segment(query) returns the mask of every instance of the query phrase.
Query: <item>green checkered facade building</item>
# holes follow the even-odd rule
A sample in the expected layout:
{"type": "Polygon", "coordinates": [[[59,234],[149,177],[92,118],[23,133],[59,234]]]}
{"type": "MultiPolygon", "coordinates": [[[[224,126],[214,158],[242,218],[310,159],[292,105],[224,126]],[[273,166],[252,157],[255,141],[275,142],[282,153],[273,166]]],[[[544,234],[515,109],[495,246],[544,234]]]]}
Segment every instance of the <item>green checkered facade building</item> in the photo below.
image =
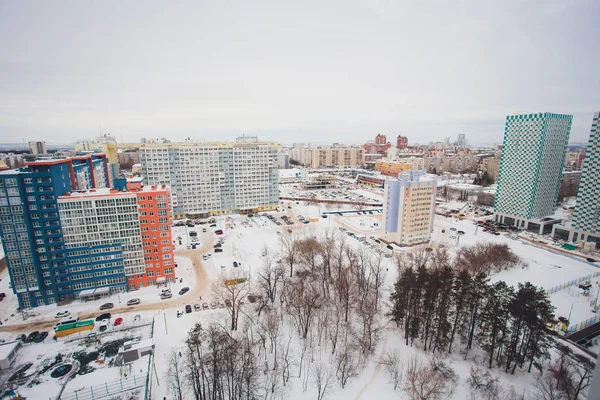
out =
{"type": "Polygon", "coordinates": [[[496,220],[505,224],[526,228],[529,219],[539,219],[554,214],[563,169],[563,165],[573,117],[568,115],[548,113],[507,116],[495,205],[496,220]]]}
{"type": "Polygon", "coordinates": [[[596,112],[593,119],[590,136],[586,150],[586,152],[578,193],[576,205],[573,213],[571,225],[573,228],[598,235],[600,235],[600,227],[599,223],[600,211],[600,126],[599,121],[600,117],[600,113],[596,112]]]}

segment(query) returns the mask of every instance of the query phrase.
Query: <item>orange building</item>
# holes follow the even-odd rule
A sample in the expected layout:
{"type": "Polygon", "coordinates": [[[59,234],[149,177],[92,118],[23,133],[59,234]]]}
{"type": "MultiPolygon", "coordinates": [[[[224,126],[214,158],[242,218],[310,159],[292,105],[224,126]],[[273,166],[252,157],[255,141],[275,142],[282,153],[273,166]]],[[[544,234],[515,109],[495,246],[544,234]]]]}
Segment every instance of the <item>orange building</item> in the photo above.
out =
{"type": "Polygon", "coordinates": [[[414,168],[413,164],[411,163],[402,162],[385,160],[376,160],[375,170],[384,175],[397,177],[398,174],[414,168]]]}
{"type": "Polygon", "coordinates": [[[149,286],[164,284],[175,281],[175,266],[172,235],[171,230],[171,219],[169,209],[169,193],[166,185],[160,186],[147,186],[137,190],[130,190],[137,193],[137,200],[140,218],[140,224],[146,269],[145,273],[128,277],[129,290],[149,286]]]}

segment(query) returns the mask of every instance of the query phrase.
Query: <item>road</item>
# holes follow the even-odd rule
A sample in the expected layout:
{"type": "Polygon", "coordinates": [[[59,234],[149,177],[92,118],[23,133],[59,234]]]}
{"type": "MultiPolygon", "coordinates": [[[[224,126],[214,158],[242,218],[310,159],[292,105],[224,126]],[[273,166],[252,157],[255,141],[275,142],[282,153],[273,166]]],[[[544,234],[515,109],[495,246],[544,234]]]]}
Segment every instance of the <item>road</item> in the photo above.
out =
{"type": "MultiPolygon", "coordinates": [[[[209,284],[205,267],[202,261],[202,255],[208,252],[212,252],[215,241],[215,235],[211,232],[204,235],[205,239],[201,242],[205,243],[200,249],[190,250],[176,251],[174,255],[186,257],[192,260],[192,264],[196,275],[196,285],[189,292],[182,296],[174,294],[175,297],[170,299],[136,306],[125,306],[117,307],[105,311],[112,314],[143,311],[158,310],[169,308],[183,307],[187,304],[193,304],[198,302],[199,297],[206,295],[209,284]]],[[[0,326],[0,332],[24,333],[29,331],[49,329],[58,321],[54,318],[48,318],[41,320],[37,319],[34,321],[0,326]]],[[[96,318],[102,311],[96,310],[94,311],[82,312],[78,313],[80,319],[96,318]]]]}

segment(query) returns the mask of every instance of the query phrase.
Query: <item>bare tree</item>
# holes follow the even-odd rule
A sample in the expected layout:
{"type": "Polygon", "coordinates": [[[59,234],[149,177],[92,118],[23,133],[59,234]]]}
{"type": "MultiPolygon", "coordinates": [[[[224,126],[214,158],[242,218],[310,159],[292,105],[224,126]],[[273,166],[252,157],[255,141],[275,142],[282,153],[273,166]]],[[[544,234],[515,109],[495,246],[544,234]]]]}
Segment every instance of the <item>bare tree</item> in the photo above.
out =
{"type": "Polygon", "coordinates": [[[325,399],[327,395],[331,390],[333,386],[333,382],[332,379],[333,375],[330,369],[326,366],[321,363],[319,363],[313,366],[311,373],[313,380],[313,384],[317,391],[317,400],[321,400],[325,399]]]}
{"type": "Polygon", "coordinates": [[[230,316],[231,326],[232,331],[237,330],[241,302],[250,293],[250,283],[243,277],[241,273],[238,273],[226,281],[216,281],[213,285],[212,291],[214,296],[220,301],[225,303],[227,307],[226,308],[230,316]]]}
{"type": "Polygon", "coordinates": [[[483,371],[476,367],[471,367],[470,377],[468,378],[468,382],[471,388],[471,396],[473,399],[492,400],[498,400],[500,395],[499,377],[493,377],[489,371],[483,371]]]}
{"type": "Polygon", "coordinates": [[[566,400],[569,398],[565,396],[564,392],[557,387],[555,379],[549,374],[543,374],[538,377],[535,386],[537,390],[536,398],[543,400],[566,400]]]}
{"type": "Polygon", "coordinates": [[[262,258],[262,267],[257,277],[258,285],[261,290],[271,302],[273,304],[277,295],[278,289],[284,277],[283,267],[279,263],[275,264],[272,256],[268,255],[262,258]]]}
{"type": "Polygon", "coordinates": [[[282,259],[289,268],[290,272],[290,277],[293,277],[293,273],[295,265],[298,260],[298,232],[292,228],[288,228],[283,230],[280,236],[280,242],[282,250],[283,257],[282,259]]]}
{"type": "Polygon", "coordinates": [[[396,348],[395,350],[387,352],[382,361],[384,367],[395,390],[402,384],[404,377],[404,363],[399,352],[396,348]]]}
{"type": "Polygon", "coordinates": [[[421,360],[415,357],[411,357],[408,362],[407,371],[407,377],[404,390],[412,400],[435,400],[443,398],[447,393],[448,388],[446,380],[443,375],[434,370],[430,365],[423,364],[421,360]]]}
{"type": "Polygon", "coordinates": [[[180,350],[176,348],[171,348],[169,354],[168,361],[168,370],[167,374],[168,390],[176,399],[182,400],[185,394],[184,369],[184,362],[180,350]]]}
{"type": "Polygon", "coordinates": [[[350,378],[358,376],[360,371],[361,359],[357,353],[355,345],[348,342],[348,334],[344,333],[345,337],[341,344],[335,361],[336,363],[336,375],[339,381],[341,388],[344,388],[350,378]]]}
{"type": "Polygon", "coordinates": [[[322,299],[320,292],[315,286],[314,280],[308,276],[304,279],[299,279],[292,284],[286,286],[287,292],[286,297],[291,316],[295,323],[299,333],[302,339],[306,339],[308,334],[309,329],[313,321],[316,316],[317,310],[321,307],[322,299]]]}

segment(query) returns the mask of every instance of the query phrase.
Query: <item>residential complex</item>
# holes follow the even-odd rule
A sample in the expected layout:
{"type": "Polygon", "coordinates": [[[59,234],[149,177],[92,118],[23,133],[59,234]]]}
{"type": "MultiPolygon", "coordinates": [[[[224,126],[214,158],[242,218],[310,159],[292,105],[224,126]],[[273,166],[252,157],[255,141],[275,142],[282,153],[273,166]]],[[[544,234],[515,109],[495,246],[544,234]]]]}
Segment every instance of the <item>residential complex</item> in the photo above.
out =
{"type": "Polygon", "coordinates": [[[386,135],[378,134],[374,141],[369,141],[363,145],[364,151],[365,149],[365,154],[379,154],[385,156],[388,149],[392,147],[391,143],[388,142],[386,135]]]}
{"type": "Polygon", "coordinates": [[[554,227],[554,236],[560,238],[571,241],[596,242],[596,247],[600,246],[600,186],[599,182],[600,170],[600,113],[596,112],[593,117],[590,136],[586,150],[585,157],[581,174],[575,209],[574,209],[570,225],[554,227]]]}
{"type": "Polygon", "coordinates": [[[173,212],[176,218],[185,217],[196,217],[237,212],[253,212],[276,209],[278,204],[278,153],[279,147],[277,143],[242,140],[232,143],[213,143],[199,142],[142,144],[140,149],[142,169],[142,173],[148,185],[171,185],[173,212]]]}
{"type": "Polygon", "coordinates": [[[405,150],[408,146],[408,138],[405,136],[398,135],[397,138],[396,148],[399,150],[405,150]]]}
{"type": "Polygon", "coordinates": [[[172,240],[169,229],[168,200],[167,188],[146,188],[138,194],[108,188],[108,164],[104,154],[91,154],[86,156],[56,159],[41,159],[27,163],[23,169],[0,171],[0,232],[7,258],[7,266],[20,307],[27,308],[50,304],[79,297],[82,290],[101,288],[107,293],[127,290],[128,281],[135,285],[146,281],[147,271],[156,272],[157,264],[162,276],[170,277],[167,268],[172,268],[172,240]],[[147,200],[141,199],[148,190],[156,201],[156,206],[152,205],[152,221],[145,221],[140,211],[147,200]],[[168,248],[159,246],[161,260],[144,258],[146,249],[158,240],[168,241],[168,248]],[[152,236],[145,238],[145,232],[152,236]]]}
{"type": "Polygon", "coordinates": [[[344,167],[348,166],[357,167],[363,167],[365,154],[364,149],[357,147],[319,147],[317,148],[293,148],[290,152],[290,159],[298,162],[303,165],[311,168],[332,167],[344,167]]]}
{"type": "Polygon", "coordinates": [[[397,179],[389,179],[385,180],[384,197],[384,239],[389,242],[393,242],[401,246],[414,245],[428,242],[432,231],[435,208],[437,181],[435,177],[427,175],[425,171],[411,171],[400,174],[397,179]]]}
{"type": "Polygon", "coordinates": [[[529,222],[540,227],[540,233],[546,232],[548,228],[542,219],[554,214],[563,168],[564,159],[572,122],[572,116],[552,113],[507,116],[495,205],[495,217],[498,222],[527,229],[529,222]]]}

